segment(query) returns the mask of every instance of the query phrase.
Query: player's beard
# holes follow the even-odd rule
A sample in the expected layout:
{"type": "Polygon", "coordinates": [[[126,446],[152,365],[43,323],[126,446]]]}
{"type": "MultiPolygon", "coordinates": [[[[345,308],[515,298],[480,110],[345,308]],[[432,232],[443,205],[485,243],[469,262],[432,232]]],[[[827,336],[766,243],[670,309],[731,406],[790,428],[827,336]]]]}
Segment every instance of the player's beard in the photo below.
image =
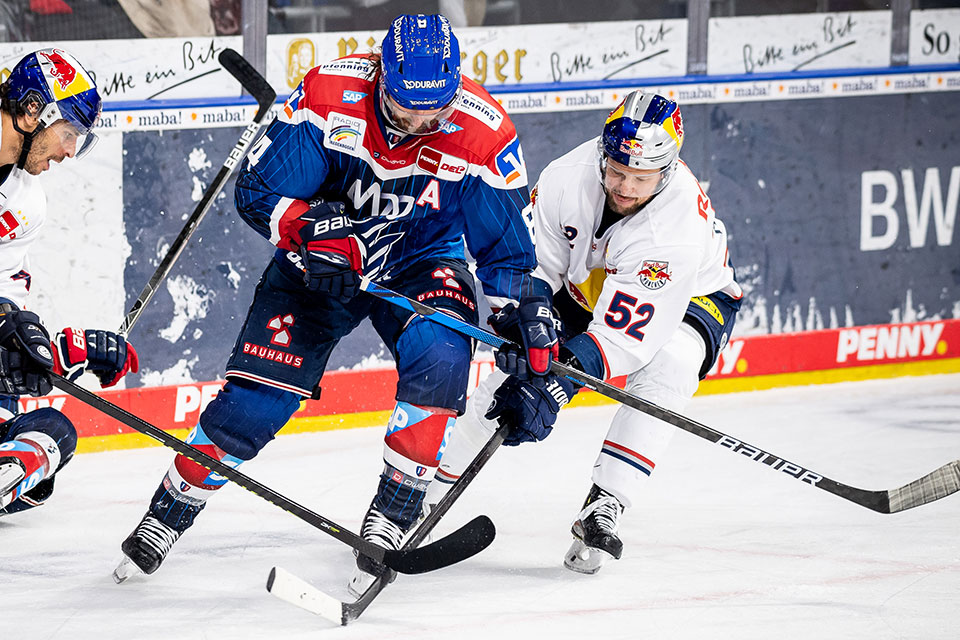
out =
{"type": "Polygon", "coordinates": [[[24,170],[31,175],[38,175],[49,168],[49,163],[52,161],[61,162],[66,156],[57,156],[51,152],[52,147],[50,138],[51,132],[44,131],[34,138],[27,156],[24,166],[24,170]]]}
{"type": "Polygon", "coordinates": [[[628,216],[637,213],[643,206],[649,202],[652,196],[636,199],[630,204],[621,204],[617,202],[612,192],[605,189],[606,205],[610,210],[622,216],[628,216]]]}

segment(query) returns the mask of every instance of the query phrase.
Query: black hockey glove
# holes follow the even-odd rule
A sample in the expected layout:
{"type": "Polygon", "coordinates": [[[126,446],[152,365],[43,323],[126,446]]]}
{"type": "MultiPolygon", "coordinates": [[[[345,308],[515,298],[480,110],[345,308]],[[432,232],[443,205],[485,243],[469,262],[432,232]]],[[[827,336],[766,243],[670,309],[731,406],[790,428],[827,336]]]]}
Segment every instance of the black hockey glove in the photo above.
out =
{"type": "Polygon", "coordinates": [[[320,203],[300,218],[307,223],[299,230],[300,241],[298,250],[305,270],[304,281],[308,289],[325,293],[338,297],[353,298],[359,291],[359,276],[362,272],[363,256],[362,246],[352,231],[350,218],[344,213],[343,203],[320,203]]]}
{"type": "Polygon", "coordinates": [[[19,352],[0,347],[0,394],[7,395],[17,395],[44,396],[53,389],[51,372],[36,365],[32,358],[25,356],[19,352]]]}
{"type": "Polygon", "coordinates": [[[551,432],[559,410],[570,401],[576,391],[574,383],[567,378],[550,375],[525,381],[510,375],[496,391],[492,402],[484,417],[488,419],[496,419],[501,426],[508,425],[511,431],[502,444],[509,446],[515,446],[525,442],[539,441],[545,439],[551,432]]]}
{"type": "Polygon", "coordinates": [[[559,343],[555,319],[553,315],[549,299],[544,296],[526,296],[521,299],[519,306],[510,304],[487,319],[498,335],[522,342],[524,350],[522,354],[509,346],[504,347],[497,351],[496,359],[498,367],[506,373],[521,379],[528,379],[530,375],[539,376],[545,375],[549,370],[551,362],[558,357],[559,343]]]}
{"type": "Polygon", "coordinates": [[[0,384],[0,389],[7,394],[42,396],[52,391],[52,371],[54,364],[50,347],[49,335],[36,314],[28,311],[6,308],[0,312],[0,384]]]}

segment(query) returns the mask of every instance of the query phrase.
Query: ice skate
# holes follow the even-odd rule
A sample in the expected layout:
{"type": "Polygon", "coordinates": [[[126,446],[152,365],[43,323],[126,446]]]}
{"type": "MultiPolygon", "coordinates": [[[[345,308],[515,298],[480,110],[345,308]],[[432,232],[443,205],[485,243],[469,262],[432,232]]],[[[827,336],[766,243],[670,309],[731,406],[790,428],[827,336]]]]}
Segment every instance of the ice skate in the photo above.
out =
{"type": "MultiPolygon", "coordinates": [[[[399,549],[406,533],[403,529],[389,519],[372,505],[365,516],[361,529],[361,537],[379,546],[392,550],[399,549]]],[[[389,583],[395,579],[395,572],[382,563],[360,553],[357,557],[357,566],[348,585],[348,591],[355,597],[362,595],[371,584],[386,572],[390,572],[389,583]]]]}
{"type": "MultiPolygon", "coordinates": [[[[436,506],[436,504],[431,504],[423,501],[420,514],[413,526],[405,535],[403,542],[412,537],[416,530],[423,525],[424,522],[430,513],[436,506]]],[[[430,544],[433,539],[433,535],[430,531],[418,546],[422,546],[430,544]]]]}
{"type": "Polygon", "coordinates": [[[571,529],[575,539],[564,558],[564,565],[570,570],[587,574],[596,574],[608,558],[619,559],[622,554],[622,542],[617,535],[619,526],[619,520],[624,508],[616,497],[593,484],[581,511],[571,529]]]}
{"type": "Polygon", "coordinates": [[[15,458],[9,457],[0,458],[0,499],[7,495],[6,494],[10,492],[24,479],[25,475],[24,467],[21,461],[15,458]]]}
{"type": "Polygon", "coordinates": [[[113,573],[113,579],[119,584],[139,572],[148,575],[153,573],[157,570],[174,543],[180,537],[181,533],[165,525],[148,512],[136,528],[121,544],[121,549],[125,556],[113,573]]]}

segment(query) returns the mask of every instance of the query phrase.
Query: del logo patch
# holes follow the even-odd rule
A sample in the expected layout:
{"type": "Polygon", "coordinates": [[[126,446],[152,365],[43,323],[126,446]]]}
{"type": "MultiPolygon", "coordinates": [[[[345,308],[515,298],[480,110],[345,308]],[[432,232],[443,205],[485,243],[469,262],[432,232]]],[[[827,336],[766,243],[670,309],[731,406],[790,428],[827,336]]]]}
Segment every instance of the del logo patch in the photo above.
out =
{"type": "Polygon", "coordinates": [[[669,263],[650,260],[645,260],[642,265],[638,275],[641,283],[649,289],[656,290],[662,288],[667,282],[671,280],[671,274],[668,268],[669,263]]]}
{"type": "Polygon", "coordinates": [[[423,147],[420,151],[417,160],[417,167],[443,180],[450,181],[460,181],[466,174],[469,165],[465,160],[449,155],[428,147],[423,147]]]}

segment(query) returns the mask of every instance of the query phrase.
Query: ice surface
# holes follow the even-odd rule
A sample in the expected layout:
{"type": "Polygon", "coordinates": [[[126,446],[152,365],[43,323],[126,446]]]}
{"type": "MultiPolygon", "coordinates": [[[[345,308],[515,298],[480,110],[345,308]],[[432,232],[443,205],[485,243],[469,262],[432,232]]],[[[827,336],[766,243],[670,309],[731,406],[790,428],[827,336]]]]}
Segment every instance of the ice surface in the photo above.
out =
{"type": "MultiPolygon", "coordinates": [[[[680,431],[637,504],[623,518],[624,557],[592,577],[571,573],[562,567],[569,525],[589,487],[589,472],[615,406],[565,410],[552,436],[543,443],[498,452],[439,528],[442,533],[482,512],[496,522],[499,536],[488,550],[463,564],[422,576],[402,576],[353,624],[343,629],[273,598],[264,589],[269,568],[281,565],[337,597],[344,597],[353,557],[347,546],[237,487],[226,486],[153,576],[115,585],[109,575],[120,556],[119,543],[136,524],[173,454],[162,448],[81,455],[64,470],[51,503],[34,511],[0,519],[0,638],[77,639],[415,638],[421,640],[540,638],[871,638],[957,638],[960,618],[960,495],[893,516],[877,514],[680,431]]],[[[941,375],[695,398],[688,416],[841,482],[866,489],[894,489],[960,456],[960,375],[941,375]]],[[[381,463],[382,428],[282,436],[243,471],[354,531],[374,491],[381,463]]]]}

